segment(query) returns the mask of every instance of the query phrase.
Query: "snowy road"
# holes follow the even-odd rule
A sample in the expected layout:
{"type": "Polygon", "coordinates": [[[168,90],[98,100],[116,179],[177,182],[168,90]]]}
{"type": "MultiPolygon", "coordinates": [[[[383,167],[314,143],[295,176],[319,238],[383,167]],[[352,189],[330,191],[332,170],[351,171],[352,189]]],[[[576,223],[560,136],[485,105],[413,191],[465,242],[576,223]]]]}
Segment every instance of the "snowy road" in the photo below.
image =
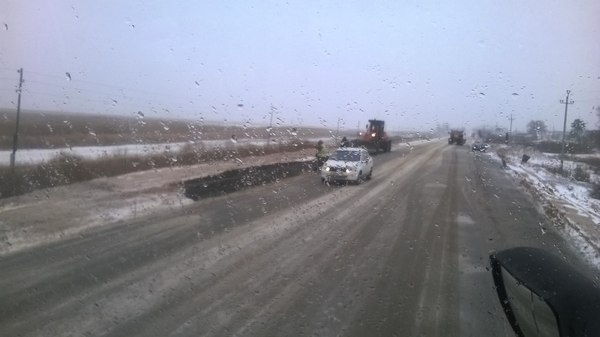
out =
{"type": "Polygon", "coordinates": [[[75,236],[0,256],[0,331],[7,336],[291,336],[299,335],[342,336],[513,336],[495,296],[488,267],[488,255],[493,250],[523,245],[540,247],[564,256],[576,266],[582,263],[538,211],[532,201],[491,158],[473,153],[466,147],[448,146],[443,141],[396,148],[393,152],[376,156],[373,179],[359,186],[323,186],[315,174],[307,174],[220,197],[173,205],[158,213],[125,218],[105,226],[90,229],[75,236]]]}

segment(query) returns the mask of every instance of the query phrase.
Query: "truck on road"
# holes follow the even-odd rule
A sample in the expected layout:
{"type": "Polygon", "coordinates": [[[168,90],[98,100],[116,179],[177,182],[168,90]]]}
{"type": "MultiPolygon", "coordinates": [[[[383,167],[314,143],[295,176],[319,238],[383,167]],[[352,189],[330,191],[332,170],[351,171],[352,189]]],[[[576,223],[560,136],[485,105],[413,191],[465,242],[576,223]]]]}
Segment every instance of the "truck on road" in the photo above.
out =
{"type": "Polygon", "coordinates": [[[450,131],[450,136],[448,140],[448,144],[452,145],[453,144],[460,145],[464,145],[466,140],[464,136],[464,131],[462,130],[458,130],[454,129],[450,131]]]}

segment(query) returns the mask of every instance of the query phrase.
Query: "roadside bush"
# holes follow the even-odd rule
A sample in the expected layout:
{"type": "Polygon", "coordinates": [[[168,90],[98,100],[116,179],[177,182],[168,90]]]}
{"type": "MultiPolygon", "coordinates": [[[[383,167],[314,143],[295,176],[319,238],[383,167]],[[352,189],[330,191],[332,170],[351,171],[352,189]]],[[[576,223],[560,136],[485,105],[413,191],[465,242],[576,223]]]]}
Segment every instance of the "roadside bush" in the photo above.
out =
{"type": "MultiPolygon", "coordinates": [[[[562,143],[553,141],[542,141],[536,144],[536,150],[547,153],[561,153],[562,149],[562,143]]],[[[586,144],[581,144],[570,142],[565,143],[565,153],[578,154],[587,153],[591,153],[593,149],[586,144]]]]}
{"type": "Polygon", "coordinates": [[[17,195],[29,192],[32,189],[27,188],[28,182],[25,177],[25,176],[17,172],[11,173],[9,168],[5,166],[0,172],[0,198],[8,197],[13,195],[17,195]]]}
{"type": "Polygon", "coordinates": [[[573,178],[578,181],[585,182],[589,182],[590,180],[590,175],[587,171],[583,166],[584,165],[577,165],[573,172],[573,178]]]}
{"type": "Polygon", "coordinates": [[[585,163],[590,166],[590,167],[595,173],[599,173],[600,171],[600,158],[598,157],[592,157],[588,158],[578,158],[575,160],[585,163]]]}
{"type": "Polygon", "coordinates": [[[543,165],[541,166],[549,172],[556,175],[560,175],[566,178],[570,177],[572,174],[571,170],[570,170],[567,168],[563,168],[562,173],[560,167],[561,166],[547,165],[543,165]]]}
{"type": "Polygon", "coordinates": [[[600,199],[600,183],[595,183],[594,185],[593,183],[592,189],[590,195],[591,197],[596,199],[600,199]]]}

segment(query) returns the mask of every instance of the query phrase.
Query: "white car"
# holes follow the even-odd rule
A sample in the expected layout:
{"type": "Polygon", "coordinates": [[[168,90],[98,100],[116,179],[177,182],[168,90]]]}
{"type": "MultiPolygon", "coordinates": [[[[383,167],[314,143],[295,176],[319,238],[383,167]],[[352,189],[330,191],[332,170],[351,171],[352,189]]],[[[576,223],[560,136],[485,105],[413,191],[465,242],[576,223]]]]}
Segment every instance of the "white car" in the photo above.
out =
{"type": "Polygon", "coordinates": [[[370,179],[373,171],[373,160],[366,149],[362,148],[346,147],[338,149],[330,155],[328,159],[321,168],[321,182],[342,181],[353,181],[358,183],[366,179],[370,179]]]}

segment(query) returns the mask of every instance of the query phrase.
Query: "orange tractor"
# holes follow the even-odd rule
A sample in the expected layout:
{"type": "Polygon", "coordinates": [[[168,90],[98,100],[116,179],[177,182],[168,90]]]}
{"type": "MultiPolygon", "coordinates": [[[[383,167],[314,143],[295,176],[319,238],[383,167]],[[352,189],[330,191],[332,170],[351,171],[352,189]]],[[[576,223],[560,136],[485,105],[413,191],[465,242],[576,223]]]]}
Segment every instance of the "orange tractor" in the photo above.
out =
{"type": "Polygon", "coordinates": [[[358,138],[352,141],[352,145],[354,146],[367,148],[370,151],[379,152],[380,150],[384,152],[388,152],[391,150],[391,146],[392,142],[384,130],[385,121],[373,119],[369,120],[369,125],[366,125],[366,130],[363,132],[359,132],[358,138]]]}

